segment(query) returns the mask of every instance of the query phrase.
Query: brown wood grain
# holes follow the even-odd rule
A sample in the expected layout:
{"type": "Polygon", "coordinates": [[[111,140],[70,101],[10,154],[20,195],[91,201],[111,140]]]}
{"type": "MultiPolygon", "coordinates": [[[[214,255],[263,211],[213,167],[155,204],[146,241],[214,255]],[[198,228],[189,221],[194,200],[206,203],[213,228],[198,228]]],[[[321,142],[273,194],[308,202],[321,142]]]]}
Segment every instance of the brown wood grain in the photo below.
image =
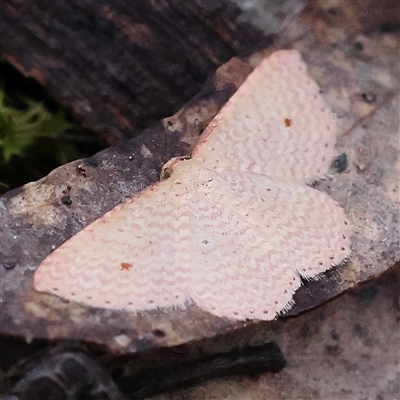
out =
{"type": "Polygon", "coordinates": [[[133,134],[150,123],[172,114],[198,91],[206,79],[220,65],[236,55],[256,45],[264,36],[260,31],[236,20],[239,10],[233,3],[217,0],[213,2],[180,0],[160,1],[137,0],[133,1],[87,0],[24,1],[16,0],[4,0],[0,8],[0,54],[25,74],[38,80],[55,100],[61,103],[75,114],[84,126],[94,131],[110,144],[133,134]]]}

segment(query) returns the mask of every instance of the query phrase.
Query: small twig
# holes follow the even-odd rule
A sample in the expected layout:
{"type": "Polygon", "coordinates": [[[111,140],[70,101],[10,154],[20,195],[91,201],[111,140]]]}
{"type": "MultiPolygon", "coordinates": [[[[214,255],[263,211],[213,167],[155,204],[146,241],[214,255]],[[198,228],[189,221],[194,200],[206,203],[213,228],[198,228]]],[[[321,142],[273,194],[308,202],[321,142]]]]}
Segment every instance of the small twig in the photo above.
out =
{"type": "Polygon", "coordinates": [[[358,120],[355,124],[345,132],[344,131],[343,136],[345,136],[349,135],[359,126],[365,121],[369,119],[371,120],[377,111],[383,107],[385,105],[391,101],[400,93],[400,88],[396,88],[398,89],[393,90],[387,97],[372,110],[366,115],[358,120]]]}

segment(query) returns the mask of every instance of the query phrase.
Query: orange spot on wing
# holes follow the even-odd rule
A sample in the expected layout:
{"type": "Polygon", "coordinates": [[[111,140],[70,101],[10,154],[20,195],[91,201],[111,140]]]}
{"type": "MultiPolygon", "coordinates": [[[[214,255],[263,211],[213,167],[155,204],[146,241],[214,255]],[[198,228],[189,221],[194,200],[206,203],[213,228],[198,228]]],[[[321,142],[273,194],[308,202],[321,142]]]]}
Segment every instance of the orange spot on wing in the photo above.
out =
{"type": "Polygon", "coordinates": [[[285,121],[285,126],[288,127],[290,127],[292,124],[292,119],[288,118],[285,118],[284,123],[285,121]]]}
{"type": "Polygon", "coordinates": [[[121,270],[129,271],[132,266],[132,264],[123,262],[124,263],[121,263],[120,271],[121,270]]]}

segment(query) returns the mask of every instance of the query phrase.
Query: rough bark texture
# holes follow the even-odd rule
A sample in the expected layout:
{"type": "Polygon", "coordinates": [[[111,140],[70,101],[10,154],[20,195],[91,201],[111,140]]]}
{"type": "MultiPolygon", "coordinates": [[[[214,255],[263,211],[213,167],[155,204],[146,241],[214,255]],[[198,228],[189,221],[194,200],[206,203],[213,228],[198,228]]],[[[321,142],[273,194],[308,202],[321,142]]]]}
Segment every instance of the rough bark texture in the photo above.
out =
{"type": "Polygon", "coordinates": [[[172,114],[196,93],[209,75],[222,63],[257,44],[263,36],[259,31],[236,21],[239,10],[234,4],[217,0],[212,2],[192,0],[153,1],[141,0],[132,1],[84,0],[28,1],[6,0],[1,3],[0,18],[0,54],[17,67],[27,76],[33,77],[45,86],[53,98],[74,112],[84,125],[103,137],[111,144],[125,137],[131,137],[138,128],[146,127],[149,123],[172,114]]]}
{"type": "MultiPolygon", "coordinates": [[[[395,332],[398,328],[398,271],[388,276],[374,288],[348,295],[297,319],[258,324],[237,323],[213,317],[193,307],[185,311],[170,310],[133,316],[125,313],[88,309],[32,290],[33,271],[42,259],[56,246],[129,195],[155,181],[162,163],[172,156],[188,153],[198,134],[250,69],[235,58],[195,100],[176,114],[137,137],[85,160],[63,166],[42,180],[7,194],[0,201],[2,217],[1,293],[3,305],[0,317],[1,333],[25,338],[72,339],[100,345],[109,351],[126,354],[118,365],[127,365],[122,374],[132,375],[137,365],[125,363],[129,354],[147,349],[142,355],[153,363],[156,356],[151,349],[186,344],[185,356],[191,357],[194,345],[199,353],[228,350],[251,342],[255,344],[276,340],[292,358],[287,373],[276,378],[264,375],[259,381],[235,380],[214,382],[191,391],[176,392],[158,399],[220,399],[227,390],[231,398],[333,398],[396,398],[395,374],[396,360],[383,359],[382,353],[393,354],[398,345],[394,336],[387,336],[387,344],[380,339],[379,332],[395,332]],[[350,360],[346,353],[352,340],[359,344],[350,360]],[[354,371],[363,371],[368,364],[370,380],[361,379],[354,371]],[[387,371],[386,377],[375,376],[376,364],[387,371]],[[316,375],[325,387],[316,387],[313,379],[316,375]],[[313,358],[313,341],[324,344],[314,350],[317,355],[313,358]],[[343,337],[337,338],[335,327],[340,325],[343,337]],[[340,384],[329,386],[342,372],[340,384]],[[331,376],[332,364],[336,365],[335,376],[331,376]],[[303,368],[308,359],[312,366],[303,368]],[[364,353],[372,347],[372,355],[364,353]],[[304,371],[313,371],[307,377],[304,371]]],[[[320,281],[306,283],[296,294],[296,304],[288,314],[295,315],[385,271],[400,259],[399,230],[399,93],[398,34],[391,32],[365,34],[361,29],[348,38],[340,29],[326,23],[313,35],[311,31],[318,20],[312,11],[297,14],[288,1],[279,16],[280,43],[301,51],[309,67],[309,73],[319,84],[326,100],[337,115],[339,128],[338,152],[346,154],[347,167],[342,159],[333,166],[330,175],[317,188],[329,192],[344,208],[354,227],[353,253],[349,263],[324,275],[320,281]]],[[[254,2],[252,10],[247,1],[248,15],[273,19],[274,7],[263,8],[263,3],[254,2]]]]}

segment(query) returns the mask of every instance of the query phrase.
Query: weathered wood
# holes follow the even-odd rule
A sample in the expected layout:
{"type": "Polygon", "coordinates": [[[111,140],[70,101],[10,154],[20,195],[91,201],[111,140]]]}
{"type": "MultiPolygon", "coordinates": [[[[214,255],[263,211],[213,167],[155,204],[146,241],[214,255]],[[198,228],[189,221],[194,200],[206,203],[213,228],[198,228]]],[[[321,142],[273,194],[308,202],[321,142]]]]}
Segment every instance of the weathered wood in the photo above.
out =
{"type": "MultiPolygon", "coordinates": [[[[258,346],[247,346],[224,353],[203,354],[195,359],[191,359],[185,355],[172,357],[174,351],[170,351],[170,360],[164,366],[148,365],[145,359],[127,360],[107,370],[99,365],[98,360],[83,347],[76,344],[60,344],[46,351],[37,352],[23,368],[17,369],[7,374],[8,380],[18,381],[11,392],[20,399],[36,399],[38,387],[45,396],[40,400],[67,398],[73,400],[79,400],[75,393],[84,392],[88,399],[95,400],[113,399],[112,400],[132,399],[136,400],[148,398],[153,395],[173,388],[197,384],[213,378],[236,374],[244,376],[255,377],[264,372],[280,372],[285,364],[283,354],[275,343],[271,342],[258,346]],[[115,382],[111,378],[111,372],[115,382]]],[[[0,396],[4,382],[0,375],[0,396]]],[[[164,352],[164,361],[168,358],[164,352]]]]}
{"type": "MultiPolygon", "coordinates": [[[[127,196],[155,180],[163,160],[190,150],[190,145],[218,104],[207,100],[221,98],[235,87],[232,80],[220,86],[217,79],[213,86],[225,88],[214,97],[211,85],[196,99],[197,103],[154,128],[164,132],[155,136],[164,140],[153,140],[151,128],[144,136],[127,142],[126,146],[113,147],[85,162],[70,164],[55,171],[46,178],[7,195],[0,202],[3,221],[3,266],[1,270],[3,307],[0,322],[3,333],[22,336],[27,340],[39,337],[49,339],[75,339],[102,345],[109,351],[123,354],[119,362],[125,366],[129,354],[141,350],[187,343],[209,351],[227,349],[254,341],[263,343],[274,337],[291,346],[300,348],[310,335],[309,330],[319,330],[325,316],[318,317],[322,309],[291,321],[280,320],[261,324],[235,323],[211,317],[195,308],[184,311],[170,310],[166,312],[145,313],[135,316],[125,313],[97,310],[66,303],[54,297],[32,292],[32,272],[43,257],[50,251],[52,244],[57,245],[127,196]],[[67,195],[73,203],[61,201],[67,195]],[[236,330],[235,339],[228,333],[236,330]],[[206,118],[200,118],[205,109],[206,118]]],[[[307,283],[296,294],[296,304],[291,313],[296,314],[381,273],[400,259],[399,234],[398,171],[398,91],[398,57],[394,56],[395,42],[390,36],[376,37],[374,41],[362,36],[356,40],[365,47],[356,46],[350,41],[338,42],[337,30],[327,28],[327,39],[333,46],[318,46],[315,39],[298,20],[291,19],[290,39],[295,47],[303,53],[311,75],[319,84],[327,101],[338,116],[339,133],[338,152],[347,154],[347,168],[340,172],[334,168],[319,188],[327,191],[343,206],[354,227],[352,262],[324,275],[321,281],[307,283]]],[[[312,361],[319,367],[326,352],[312,361]]],[[[291,381],[292,393],[297,393],[298,381],[291,381]]],[[[280,389],[290,381],[290,373],[284,377],[280,389]]],[[[151,364],[156,358],[154,353],[148,353],[151,364]]],[[[354,312],[359,312],[358,303],[353,303],[354,312]]],[[[242,64],[236,72],[244,70],[242,64]]],[[[330,315],[337,313],[332,307],[330,315]]],[[[305,360],[296,363],[302,366],[305,360]]]]}
{"type": "Polygon", "coordinates": [[[16,0],[3,0],[0,7],[0,54],[17,67],[27,76],[34,77],[45,87],[53,98],[72,111],[84,125],[103,137],[111,144],[125,137],[131,137],[137,129],[142,129],[150,123],[172,114],[198,91],[206,79],[220,65],[239,53],[247,51],[265,37],[259,31],[236,20],[239,10],[234,4],[219,0],[211,2],[196,0],[160,0],[156,1],[140,0],[131,1],[89,0],[22,1],[16,0]]]}
{"type": "MultiPolygon", "coordinates": [[[[162,164],[171,157],[188,154],[197,136],[250,70],[244,63],[234,59],[222,68],[216,76],[195,99],[172,117],[165,119],[135,138],[108,149],[86,160],[74,162],[61,167],[39,181],[7,194],[0,201],[2,223],[1,294],[4,306],[0,318],[1,332],[32,338],[68,338],[101,344],[115,352],[130,353],[161,346],[172,346],[212,336],[245,326],[247,322],[234,322],[215,317],[193,306],[185,310],[172,310],[134,315],[123,312],[94,309],[67,302],[54,296],[36,292],[32,288],[33,270],[49,252],[93,220],[119,203],[126,197],[155,181],[162,164]]],[[[399,211],[392,203],[393,193],[390,188],[396,177],[394,166],[396,156],[392,149],[398,146],[392,125],[396,108],[395,102],[384,109],[379,104],[369,107],[361,99],[360,110],[378,110],[386,113],[387,136],[375,136],[361,129],[344,135],[339,139],[338,150],[346,153],[350,161],[346,172],[339,173],[333,168],[326,180],[318,184],[319,189],[326,191],[343,206],[354,227],[353,253],[347,266],[329,271],[317,281],[308,282],[299,289],[295,296],[296,305],[288,313],[293,315],[315,306],[364,280],[379,274],[400,259],[400,249],[395,237],[399,227],[394,224],[385,225],[384,221],[397,220],[399,211]],[[370,234],[371,225],[365,225],[364,218],[365,209],[374,220],[374,237],[370,234]],[[367,146],[379,152],[375,154],[364,154],[367,146]],[[382,176],[378,165],[385,165],[386,174],[382,176]],[[377,182],[381,182],[381,190],[374,189],[377,182]],[[371,253],[371,247],[380,249],[371,253]]],[[[335,71],[333,80],[319,82],[327,96],[342,85],[354,91],[346,71],[334,66],[321,52],[304,48],[314,61],[309,63],[311,75],[330,69],[335,71]]],[[[347,108],[341,109],[344,103],[332,104],[335,110],[341,117],[340,130],[353,119],[347,108]]],[[[385,99],[387,95],[383,87],[379,98],[385,99]]]]}
{"type": "Polygon", "coordinates": [[[128,196],[158,180],[161,167],[170,158],[187,154],[204,128],[251,71],[251,66],[235,58],[218,70],[214,78],[209,81],[195,98],[174,115],[152,126],[133,138],[119,143],[87,159],[73,162],[60,167],[41,180],[7,193],[0,200],[0,240],[2,244],[0,252],[0,300],[4,305],[0,313],[0,332],[25,337],[54,339],[66,334],[69,339],[88,340],[119,350],[120,343],[114,339],[124,332],[129,332],[129,342],[123,345],[123,352],[181,343],[186,330],[177,329],[177,336],[157,336],[154,331],[173,332],[175,324],[184,327],[187,323],[191,324],[198,337],[208,336],[232,326],[197,309],[186,312],[175,310],[166,318],[173,324],[169,327],[164,326],[162,313],[157,316],[153,314],[134,316],[132,320],[119,313],[110,318],[109,311],[99,310],[99,314],[90,316],[91,311],[78,316],[84,309],[71,307],[62,300],[48,295],[42,296],[32,288],[32,267],[36,265],[52,250],[92,221],[121,202],[128,196]],[[75,317],[84,318],[76,325],[75,317]],[[135,325],[135,332],[130,332],[135,325]]]}

